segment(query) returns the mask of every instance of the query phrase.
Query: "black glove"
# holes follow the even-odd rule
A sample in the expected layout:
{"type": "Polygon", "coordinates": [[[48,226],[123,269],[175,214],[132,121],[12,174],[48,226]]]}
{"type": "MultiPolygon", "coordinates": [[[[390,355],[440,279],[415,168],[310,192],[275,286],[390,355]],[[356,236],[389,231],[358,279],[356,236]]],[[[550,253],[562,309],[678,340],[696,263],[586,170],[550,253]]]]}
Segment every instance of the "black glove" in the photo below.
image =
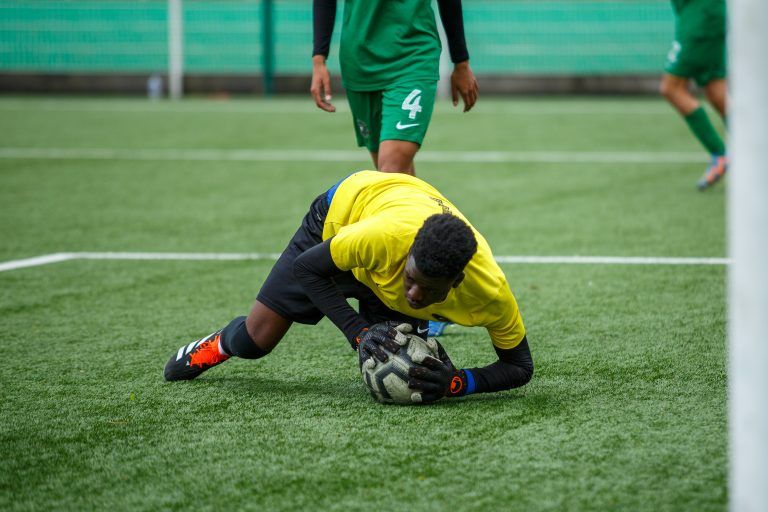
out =
{"type": "Polygon", "coordinates": [[[385,362],[389,359],[385,350],[391,353],[397,353],[401,347],[401,344],[397,342],[397,338],[404,341],[403,333],[396,328],[401,326],[400,322],[389,321],[375,324],[362,330],[355,339],[359,356],[359,361],[362,366],[363,361],[371,357],[374,357],[381,362],[385,362]]]}
{"type": "Polygon", "coordinates": [[[443,397],[462,396],[466,391],[466,376],[463,370],[457,370],[444,349],[440,343],[436,341],[438,348],[438,359],[431,357],[425,357],[420,366],[409,368],[409,387],[421,391],[422,402],[433,402],[443,397]]]}
{"type": "Polygon", "coordinates": [[[437,346],[438,352],[438,359],[452,368],[455,369],[455,367],[452,362],[450,358],[442,345],[436,338],[431,338],[437,346]]]}

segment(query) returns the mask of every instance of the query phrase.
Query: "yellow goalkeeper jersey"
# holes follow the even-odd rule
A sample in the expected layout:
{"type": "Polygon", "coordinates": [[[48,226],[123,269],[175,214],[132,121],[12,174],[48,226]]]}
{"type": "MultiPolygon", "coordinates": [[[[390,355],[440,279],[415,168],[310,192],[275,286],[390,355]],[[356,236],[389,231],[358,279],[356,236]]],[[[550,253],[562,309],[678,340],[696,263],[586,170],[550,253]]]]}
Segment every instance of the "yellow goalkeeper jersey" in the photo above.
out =
{"type": "Polygon", "coordinates": [[[351,271],[356,278],[371,289],[379,298],[389,308],[419,319],[437,321],[447,321],[466,326],[486,327],[493,343],[497,348],[508,349],[518,345],[526,333],[518,307],[503,272],[495,261],[487,241],[447,199],[431,185],[417,178],[405,174],[362,171],[351,175],[339,184],[334,193],[324,225],[323,240],[333,237],[330,248],[333,261],[340,269],[351,271]],[[417,232],[429,216],[438,213],[450,213],[464,220],[474,231],[478,245],[477,251],[465,269],[465,277],[457,288],[452,288],[444,301],[417,310],[410,307],[405,297],[403,273],[407,256],[417,232]]]}

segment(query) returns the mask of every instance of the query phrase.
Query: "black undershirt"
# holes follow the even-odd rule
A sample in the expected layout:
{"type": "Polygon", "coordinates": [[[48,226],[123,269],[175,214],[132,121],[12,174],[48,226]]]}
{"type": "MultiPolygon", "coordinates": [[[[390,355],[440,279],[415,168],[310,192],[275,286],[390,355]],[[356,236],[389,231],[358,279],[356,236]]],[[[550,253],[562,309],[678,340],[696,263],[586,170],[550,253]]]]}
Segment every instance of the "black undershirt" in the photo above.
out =
{"type": "Polygon", "coordinates": [[[333,281],[333,277],[343,273],[335,264],[331,256],[330,246],[331,238],[303,252],[294,262],[294,274],[307,295],[319,310],[341,330],[350,342],[354,341],[358,334],[369,325],[349,304],[341,291],[333,281]]]}
{"type": "Polygon", "coordinates": [[[322,55],[328,57],[330,45],[336,14],[336,0],[313,0],[313,55],[322,55]]]}
{"type": "Polygon", "coordinates": [[[494,347],[500,360],[485,367],[469,369],[475,379],[475,393],[480,393],[506,390],[519,387],[526,384],[532,377],[534,368],[532,358],[526,336],[516,347],[510,349],[501,349],[494,347]]]}

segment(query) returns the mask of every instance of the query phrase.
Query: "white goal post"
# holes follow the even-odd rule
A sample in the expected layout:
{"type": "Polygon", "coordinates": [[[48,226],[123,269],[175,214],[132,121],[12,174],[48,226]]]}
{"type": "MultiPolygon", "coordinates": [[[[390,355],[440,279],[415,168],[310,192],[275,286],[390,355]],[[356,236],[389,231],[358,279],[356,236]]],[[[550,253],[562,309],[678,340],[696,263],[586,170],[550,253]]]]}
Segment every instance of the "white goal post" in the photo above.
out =
{"type": "Polygon", "coordinates": [[[728,0],[729,119],[730,129],[729,151],[732,163],[728,175],[728,241],[731,264],[728,281],[729,397],[729,440],[730,456],[729,495],[730,509],[734,512],[768,512],[768,56],[768,0],[728,0]]]}
{"type": "Polygon", "coordinates": [[[168,0],[168,52],[169,58],[168,67],[169,96],[173,99],[180,99],[183,93],[183,11],[182,0],[168,0]]]}

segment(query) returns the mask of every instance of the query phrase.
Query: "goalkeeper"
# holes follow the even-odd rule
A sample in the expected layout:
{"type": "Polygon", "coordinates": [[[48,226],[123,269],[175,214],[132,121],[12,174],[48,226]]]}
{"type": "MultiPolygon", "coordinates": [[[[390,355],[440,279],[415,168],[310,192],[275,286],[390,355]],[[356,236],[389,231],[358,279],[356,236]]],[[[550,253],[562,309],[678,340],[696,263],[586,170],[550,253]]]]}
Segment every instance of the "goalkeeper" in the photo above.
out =
{"type": "Polygon", "coordinates": [[[393,324],[409,323],[415,333],[426,337],[428,320],[450,321],[467,326],[485,326],[499,360],[485,367],[457,369],[442,349],[440,359],[427,359],[423,367],[411,368],[409,386],[422,392],[422,401],[429,402],[444,397],[505,390],[525,385],[533,375],[533,364],[523,323],[515,298],[485,239],[475,230],[449,200],[424,181],[406,174],[360,171],[348,177],[315,199],[302,223],[266,279],[248,316],[236,318],[221,330],[177,349],[166,365],[164,375],[168,381],[189,380],[234,356],[254,360],[267,355],[280,341],[293,323],[315,324],[325,315],[340,329],[362,360],[371,357],[386,361],[382,346],[395,353],[399,348],[393,324]],[[359,300],[359,311],[355,311],[346,300],[349,296],[359,300]]]}

